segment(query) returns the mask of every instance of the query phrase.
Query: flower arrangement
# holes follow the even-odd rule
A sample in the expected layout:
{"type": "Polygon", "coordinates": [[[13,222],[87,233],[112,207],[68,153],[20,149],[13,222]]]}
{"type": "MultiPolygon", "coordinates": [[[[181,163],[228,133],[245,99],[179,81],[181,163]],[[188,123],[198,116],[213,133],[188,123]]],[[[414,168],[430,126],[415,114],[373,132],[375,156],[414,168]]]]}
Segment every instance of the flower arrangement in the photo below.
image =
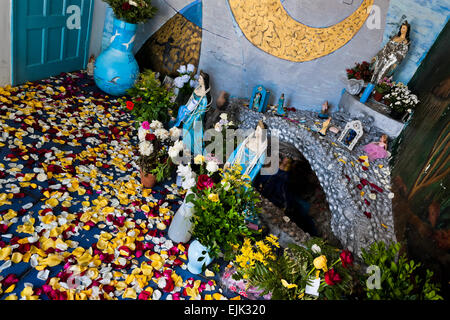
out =
{"type": "Polygon", "coordinates": [[[390,92],[384,97],[387,102],[388,100],[388,105],[394,112],[400,114],[404,114],[407,110],[410,114],[414,108],[415,108],[419,101],[416,95],[412,94],[406,85],[400,82],[394,83],[390,92]]]}
{"type": "MultiPolygon", "coordinates": [[[[189,190],[193,188],[197,185],[197,178],[201,176],[203,180],[207,176],[216,183],[220,181],[220,176],[218,160],[214,157],[210,156],[206,157],[202,155],[198,155],[194,158],[193,163],[179,164],[177,169],[177,173],[180,177],[182,181],[182,189],[189,190]]],[[[175,144],[169,151],[169,153],[174,160],[177,155],[178,156],[181,151],[183,151],[184,144],[175,143],[175,144]]]]}
{"type": "Polygon", "coordinates": [[[115,17],[128,23],[136,24],[145,22],[156,14],[158,8],[151,6],[151,0],[102,0],[105,2],[112,8],[114,13],[115,17]]]}
{"type": "Polygon", "coordinates": [[[390,78],[386,77],[380,81],[374,88],[376,92],[380,92],[379,93],[384,95],[390,92],[391,88],[393,87],[393,83],[390,78]]]}
{"type": "Polygon", "coordinates": [[[373,73],[370,69],[370,64],[366,61],[361,62],[363,63],[356,63],[354,67],[350,69],[346,69],[347,77],[349,79],[354,79],[359,80],[361,79],[365,81],[363,82],[370,82],[373,73]]]}
{"type": "Polygon", "coordinates": [[[167,131],[163,126],[161,122],[155,120],[150,123],[147,121],[143,121],[138,131],[139,144],[138,148],[139,152],[138,164],[144,174],[151,174],[155,176],[157,183],[169,177],[174,167],[168,152],[169,148],[172,147],[173,141],[179,137],[179,129],[175,128],[174,130],[167,131]]]}
{"type": "Polygon", "coordinates": [[[253,286],[262,290],[262,294],[272,294],[272,299],[278,300],[317,299],[341,299],[353,289],[351,270],[353,263],[353,256],[349,250],[340,250],[328,245],[325,241],[319,238],[314,238],[306,242],[304,247],[293,244],[284,249],[280,255],[275,254],[279,247],[276,237],[270,236],[253,244],[249,240],[245,240],[243,245],[240,249],[240,253],[235,259],[236,272],[232,277],[237,280],[244,278],[247,282],[247,286],[253,286]]]}
{"type": "Polygon", "coordinates": [[[230,260],[234,251],[233,247],[242,243],[245,237],[252,237],[255,232],[248,228],[245,219],[245,212],[250,211],[256,213],[258,209],[253,205],[259,201],[257,194],[251,186],[249,177],[241,174],[242,169],[239,165],[224,169],[218,169],[220,175],[219,180],[215,180],[208,174],[201,174],[197,176],[195,186],[191,188],[192,194],[187,196],[186,201],[194,204],[194,213],[191,219],[193,224],[192,235],[204,246],[210,251],[208,253],[213,259],[223,253],[225,260],[230,260]]]}
{"type": "Polygon", "coordinates": [[[178,75],[174,80],[174,92],[177,97],[176,101],[176,105],[180,105],[185,103],[192,93],[195,88],[197,87],[198,83],[198,79],[199,75],[194,74],[195,66],[191,64],[187,65],[182,65],[177,69],[178,75]]]}
{"type": "Polygon", "coordinates": [[[168,122],[174,111],[172,109],[174,104],[171,99],[174,94],[166,89],[155,76],[154,72],[150,70],[145,70],[140,76],[134,87],[128,90],[127,92],[131,99],[125,101],[120,98],[120,102],[135,116],[137,125],[145,121],[150,122],[154,120],[160,121],[164,123],[168,122]]]}

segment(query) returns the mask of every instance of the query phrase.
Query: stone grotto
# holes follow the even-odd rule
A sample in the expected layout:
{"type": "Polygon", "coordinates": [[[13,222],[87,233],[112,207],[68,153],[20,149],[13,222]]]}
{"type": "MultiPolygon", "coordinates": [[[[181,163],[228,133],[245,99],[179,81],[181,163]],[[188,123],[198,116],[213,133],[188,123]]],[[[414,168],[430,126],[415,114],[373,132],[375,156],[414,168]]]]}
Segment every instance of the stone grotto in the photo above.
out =
{"type": "Polygon", "coordinates": [[[450,68],[448,56],[450,41],[449,0],[82,0],[13,0],[2,3],[0,34],[0,108],[0,300],[182,300],[186,302],[155,309],[181,317],[248,316],[235,300],[243,300],[260,317],[279,315],[277,305],[267,300],[289,300],[293,308],[303,308],[302,300],[348,300],[359,303],[372,300],[448,300],[450,292],[450,164],[449,145],[450,68]],[[189,300],[228,300],[228,309],[203,304],[189,300]]]}

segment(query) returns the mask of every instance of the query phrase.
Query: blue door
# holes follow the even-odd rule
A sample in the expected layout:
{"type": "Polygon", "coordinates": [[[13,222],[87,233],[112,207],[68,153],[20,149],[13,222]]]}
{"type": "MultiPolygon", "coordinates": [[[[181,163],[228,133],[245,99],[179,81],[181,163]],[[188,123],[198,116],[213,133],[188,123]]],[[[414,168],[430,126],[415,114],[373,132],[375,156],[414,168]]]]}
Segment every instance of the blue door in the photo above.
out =
{"type": "Polygon", "coordinates": [[[88,59],[89,43],[93,5],[93,0],[13,0],[12,13],[12,67],[13,72],[12,81],[14,85],[21,84],[25,82],[43,79],[64,72],[68,72],[85,69],[88,59]]]}

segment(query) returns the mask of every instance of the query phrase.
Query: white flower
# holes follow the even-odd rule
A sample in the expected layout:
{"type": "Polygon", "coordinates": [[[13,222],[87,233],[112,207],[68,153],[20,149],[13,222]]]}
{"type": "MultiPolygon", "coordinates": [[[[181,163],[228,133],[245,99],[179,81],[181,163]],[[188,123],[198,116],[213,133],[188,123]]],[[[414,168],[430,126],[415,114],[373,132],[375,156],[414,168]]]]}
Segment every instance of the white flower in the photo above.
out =
{"type": "Polygon", "coordinates": [[[173,141],[174,141],[178,140],[181,135],[181,129],[180,129],[176,127],[172,127],[169,131],[170,136],[172,140],[173,141]]]}
{"type": "Polygon", "coordinates": [[[144,156],[149,156],[152,154],[153,150],[153,145],[148,141],[144,141],[139,144],[139,152],[144,156]]]}
{"type": "Polygon", "coordinates": [[[214,161],[209,161],[206,166],[206,170],[210,173],[214,173],[215,172],[219,169],[218,164],[214,161]]]}
{"type": "Polygon", "coordinates": [[[228,191],[229,190],[231,186],[229,182],[226,182],[222,180],[221,182],[222,186],[224,186],[225,191],[228,191]]]}
{"type": "Polygon", "coordinates": [[[181,77],[184,84],[190,81],[190,76],[186,74],[181,77]]]}
{"type": "Polygon", "coordinates": [[[158,128],[163,128],[163,124],[159,121],[157,120],[153,120],[150,124],[150,128],[153,130],[160,129],[158,128]]]}
{"type": "Polygon", "coordinates": [[[133,6],[138,7],[138,4],[135,2],[131,0],[129,0],[128,3],[133,6]]]}
{"type": "Polygon", "coordinates": [[[175,159],[183,149],[184,147],[184,145],[182,141],[178,140],[178,141],[174,143],[174,145],[170,147],[168,152],[169,156],[173,159],[175,159]]]}
{"type": "Polygon", "coordinates": [[[227,113],[222,113],[221,115],[220,113],[220,118],[224,120],[227,120],[228,116],[227,113]]]}
{"type": "Polygon", "coordinates": [[[184,84],[182,77],[178,77],[174,79],[174,83],[175,87],[180,89],[181,88],[185,85],[184,84]]]}
{"type": "Polygon", "coordinates": [[[221,132],[222,131],[222,127],[220,123],[221,122],[219,122],[215,124],[214,128],[217,132],[221,132]]]}
{"type": "Polygon", "coordinates": [[[188,177],[192,176],[193,173],[190,167],[190,165],[186,165],[180,164],[177,169],[177,174],[182,177],[188,177]]]}
{"type": "Polygon", "coordinates": [[[187,67],[187,72],[191,73],[194,72],[195,66],[191,64],[188,64],[187,67]]]}
{"type": "Polygon", "coordinates": [[[159,139],[163,141],[169,138],[169,133],[166,129],[162,128],[159,128],[155,130],[154,133],[157,137],[159,139]]]}
{"type": "Polygon", "coordinates": [[[168,154],[171,159],[176,159],[179,154],[179,152],[180,150],[174,146],[170,146],[172,147],[169,147],[168,154]]]}
{"type": "Polygon", "coordinates": [[[181,65],[177,70],[178,73],[182,74],[186,73],[187,70],[185,65],[181,65]]]}
{"type": "Polygon", "coordinates": [[[318,245],[314,244],[311,246],[311,250],[315,253],[317,254],[321,253],[321,249],[318,245]]]}
{"type": "Polygon", "coordinates": [[[147,130],[144,129],[140,126],[138,130],[138,137],[140,141],[144,141],[145,139],[146,133],[147,135],[147,130]]]}
{"type": "Polygon", "coordinates": [[[195,186],[196,184],[196,180],[194,176],[189,176],[191,177],[185,178],[183,179],[181,187],[186,190],[188,190],[195,186]]]}

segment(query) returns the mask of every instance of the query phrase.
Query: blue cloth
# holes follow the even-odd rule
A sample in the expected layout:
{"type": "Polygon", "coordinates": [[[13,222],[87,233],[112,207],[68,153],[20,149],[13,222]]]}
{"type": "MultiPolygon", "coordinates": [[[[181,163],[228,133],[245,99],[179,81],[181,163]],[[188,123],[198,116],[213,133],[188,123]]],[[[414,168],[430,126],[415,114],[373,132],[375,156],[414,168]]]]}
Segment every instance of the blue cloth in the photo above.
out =
{"type": "MultiPolygon", "coordinates": [[[[242,173],[244,173],[256,155],[247,148],[246,148],[241,160],[241,162],[239,163],[242,167],[242,173]]],[[[251,180],[252,182],[256,176],[260,171],[265,161],[266,155],[265,151],[260,157],[258,161],[252,170],[250,171],[249,176],[251,180]]],[[[237,153],[240,148],[242,144],[242,142],[233,152],[230,156],[227,162],[228,162],[232,165],[234,164],[237,153]]]]}

